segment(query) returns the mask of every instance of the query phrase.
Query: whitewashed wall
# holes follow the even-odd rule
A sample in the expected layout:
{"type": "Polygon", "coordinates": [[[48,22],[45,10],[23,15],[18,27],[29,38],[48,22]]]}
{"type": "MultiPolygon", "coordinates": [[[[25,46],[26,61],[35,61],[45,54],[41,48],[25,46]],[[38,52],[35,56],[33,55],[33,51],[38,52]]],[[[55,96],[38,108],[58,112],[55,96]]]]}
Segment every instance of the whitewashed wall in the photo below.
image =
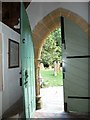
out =
{"type": "Polygon", "coordinates": [[[87,21],[88,21],[88,2],[33,2],[33,0],[32,0],[31,4],[28,6],[27,11],[31,25],[31,28],[34,29],[35,25],[37,25],[38,22],[44,18],[42,17],[44,17],[48,14],[54,10],[58,8],[64,8],[69,10],[75,13],[76,13],[81,16],[87,21]]]}
{"type": "Polygon", "coordinates": [[[2,109],[2,92],[3,86],[2,88],[3,82],[3,77],[2,72],[3,74],[2,63],[2,34],[0,32],[0,99],[1,97],[0,103],[0,107],[1,105],[0,110],[0,115],[1,117],[2,109]]]}
{"type": "Polygon", "coordinates": [[[0,21],[0,27],[1,28],[2,25],[2,29],[0,29],[0,31],[1,34],[2,32],[2,42],[3,40],[2,44],[3,50],[2,48],[3,56],[2,55],[3,63],[3,85],[2,98],[0,98],[0,102],[2,99],[2,107],[0,104],[0,108],[2,108],[2,113],[3,113],[12,105],[21,97],[22,91],[22,90],[19,84],[19,74],[20,68],[21,67],[17,68],[8,69],[8,40],[9,38],[18,42],[20,42],[20,35],[7,26],[3,24],[0,21]]]}

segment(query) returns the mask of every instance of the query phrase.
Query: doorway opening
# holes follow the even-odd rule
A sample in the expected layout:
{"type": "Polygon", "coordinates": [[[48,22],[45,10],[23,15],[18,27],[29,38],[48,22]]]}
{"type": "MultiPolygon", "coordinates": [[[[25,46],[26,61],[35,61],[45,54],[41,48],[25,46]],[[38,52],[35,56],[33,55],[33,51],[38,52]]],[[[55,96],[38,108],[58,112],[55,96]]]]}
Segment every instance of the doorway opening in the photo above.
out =
{"type": "Polygon", "coordinates": [[[62,56],[61,39],[61,28],[57,27],[59,28],[57,28],[52,32],[48,35],[42,48],[41,56],[40,73],[40,92],[42,104],[42,110],[44,111],[57,113],[58,112],[62,112],[64,111],[64,107],[63,90],[63,83],[62,66],[62,56]]]}

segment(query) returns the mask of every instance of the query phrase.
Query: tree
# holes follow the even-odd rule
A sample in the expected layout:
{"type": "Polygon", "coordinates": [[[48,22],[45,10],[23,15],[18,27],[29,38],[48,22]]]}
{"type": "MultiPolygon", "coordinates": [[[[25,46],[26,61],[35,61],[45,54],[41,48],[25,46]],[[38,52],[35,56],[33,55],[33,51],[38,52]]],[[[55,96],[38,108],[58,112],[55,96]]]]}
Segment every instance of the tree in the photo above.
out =
{"type": "Polygon", "coordinates": [[[61,44],[60,40],[61,42],[60,28],[56,28],[58,29],[54,29],[56,30],[54,31],[47,37],[43,47],[41,55],[42,63],[44,63],[44,65],[49,65],[47,66],[51,65],[52,66],[54,61],[60,61],[61,59],[61,46],[60,48],[61,44]]]}

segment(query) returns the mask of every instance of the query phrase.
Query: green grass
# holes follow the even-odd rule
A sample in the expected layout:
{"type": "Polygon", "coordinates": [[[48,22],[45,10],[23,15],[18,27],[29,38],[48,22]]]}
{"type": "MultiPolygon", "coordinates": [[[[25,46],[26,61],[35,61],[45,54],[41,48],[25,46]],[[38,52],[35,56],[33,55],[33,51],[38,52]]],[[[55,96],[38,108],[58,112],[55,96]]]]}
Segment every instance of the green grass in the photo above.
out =
{"type": "Polygon", "coordinates": [[[43,79],[44,85],[41,86],[43,87],[56,86],[62,86],[63,85],[62,72],[61,72],[56,76],[54,76],[54,70],[52,69],[53,70],[47,69],[43,70],[40,71],[40,72],[43,79]]]}

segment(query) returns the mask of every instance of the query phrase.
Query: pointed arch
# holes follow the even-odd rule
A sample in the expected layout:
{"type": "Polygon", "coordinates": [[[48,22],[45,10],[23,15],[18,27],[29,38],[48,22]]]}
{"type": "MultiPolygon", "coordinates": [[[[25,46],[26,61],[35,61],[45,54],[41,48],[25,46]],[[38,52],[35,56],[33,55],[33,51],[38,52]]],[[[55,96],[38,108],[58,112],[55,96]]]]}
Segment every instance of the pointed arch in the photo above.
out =
{"type": "Polygon", "coordinates": [[[72,11],[62,8],[57,8],[57,9],[53,11],[46,16],[40,21],[38,22],[34,29],[32,34],[33,38],[34,45],[35,51],[35,59],[39,59],[40,57],[41,50],[42,46],[44,43],[45,39],[50,33],[51,32],[55,29],[55,28],[60,27],[60,16],[63,16],[67,18],[75,23],[80,26],[82,30],[86,33],[88,33],[88,24],[82,17],[77,14],[72,12],[72,11]]]}

